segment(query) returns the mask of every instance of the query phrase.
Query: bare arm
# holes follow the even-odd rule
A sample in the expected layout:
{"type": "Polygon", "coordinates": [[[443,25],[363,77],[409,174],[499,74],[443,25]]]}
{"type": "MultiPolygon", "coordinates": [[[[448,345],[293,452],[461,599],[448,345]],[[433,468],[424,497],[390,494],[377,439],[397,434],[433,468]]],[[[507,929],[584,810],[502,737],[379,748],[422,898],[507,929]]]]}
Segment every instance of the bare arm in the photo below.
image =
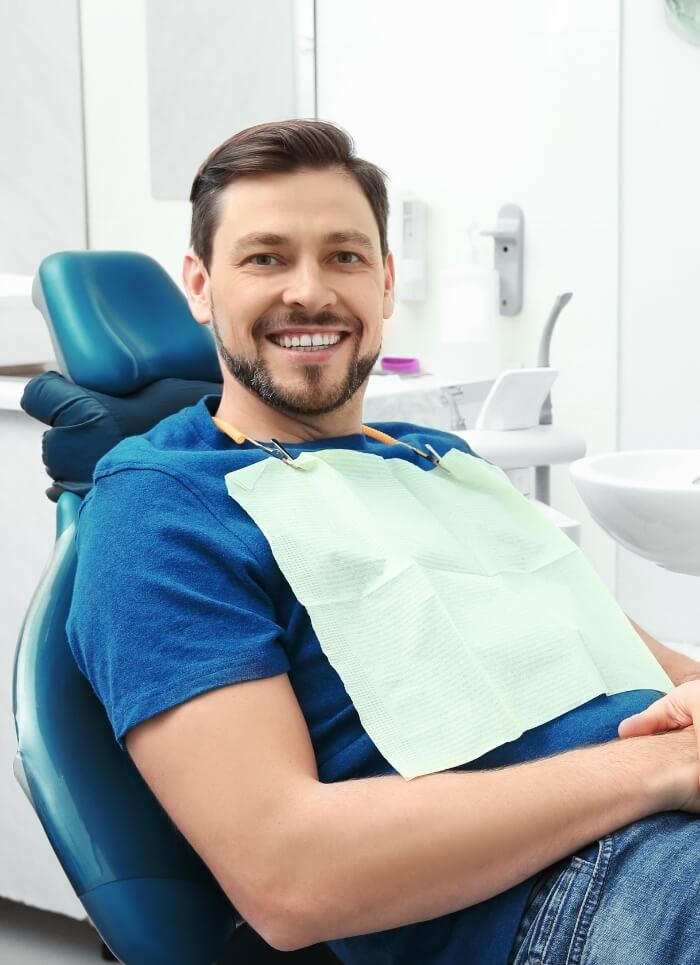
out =
{"type": "Polygon", "coordinates": [[[632,625],[674,684],[677,686],[686,681],[700,678],[700,663],[688,656],[664,646],[628,616],[632,625]]]}
{"type": "MultiPolygon", "coordinates": [[[[396,775],[323,785],[319,781],[308,729],[286,674],[214,690],[135,727],[127,736],[128,750],[161,803],[208,865],[240,913],[274,947],[287,950],[322,941],[385,929],[446,914],[500,893],[606,833],[649,814],[677,807],[678,773],[671,774],[668,740],[684,741],[685,731],[613,742],[499,770],[433,774],[408,782],[396,775]]],[[[697,788],[697,752],[693,733],[683,745],[691,787],[697,788]]]]}
{"type": "MultiPolygon", "coordinates": [[[[316,804],[321,835],[307,843],[306,859],[308,900],[317,913],[309,942],[379,930],[443,915],[479,902],[504,891],[605,834],[654,812],[664,809],[663,748],[638,739],[588,747],[525,764],[489,771],[434,774],[407,783],[397,776],[319,787],[316,804]]],[[[691,745],[687,752],[697,774],[697,755],[691,745]]]]}

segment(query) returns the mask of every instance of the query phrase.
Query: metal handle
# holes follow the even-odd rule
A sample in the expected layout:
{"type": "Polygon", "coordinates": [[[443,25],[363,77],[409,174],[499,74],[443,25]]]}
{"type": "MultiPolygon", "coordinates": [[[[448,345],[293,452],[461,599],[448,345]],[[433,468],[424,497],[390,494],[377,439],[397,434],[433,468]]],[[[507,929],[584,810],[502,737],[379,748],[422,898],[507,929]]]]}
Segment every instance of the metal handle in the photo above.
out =
{"type": "Polygon", "coordinates": [[[504,240],[513,242],[517,242],[519,235],[521,223],[518,219],[513,218],[501,219],[494,229],[480,231],[483,236],[491,236],[499,240],[504,240]]]}
{"type": "Polygon", "coordinates": [[[499,274],[499,311],[501,315],[510,316],[518,314],[522,310],[523,292],[523,257],[524,235],[524,214],[517,205],[508,204],[501,207],[498,214],[498,220],[495,228],[481,231],[481,235],[493,237],[495,242],[494,265],[499,274]]]}

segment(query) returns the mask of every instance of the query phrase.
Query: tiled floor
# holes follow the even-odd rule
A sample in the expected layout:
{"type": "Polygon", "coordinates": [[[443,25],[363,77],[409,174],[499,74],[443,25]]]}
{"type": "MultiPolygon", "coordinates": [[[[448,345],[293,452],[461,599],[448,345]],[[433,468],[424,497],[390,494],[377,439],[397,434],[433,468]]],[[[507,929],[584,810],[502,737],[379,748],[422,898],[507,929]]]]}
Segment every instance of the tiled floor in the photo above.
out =
{"type": "Polygon", "coordinates": [[[0,899],[0,964],[9,965],[102,965],[101,943],[94,929],[86,922],[81,922],[59,915],[0,899]]]}

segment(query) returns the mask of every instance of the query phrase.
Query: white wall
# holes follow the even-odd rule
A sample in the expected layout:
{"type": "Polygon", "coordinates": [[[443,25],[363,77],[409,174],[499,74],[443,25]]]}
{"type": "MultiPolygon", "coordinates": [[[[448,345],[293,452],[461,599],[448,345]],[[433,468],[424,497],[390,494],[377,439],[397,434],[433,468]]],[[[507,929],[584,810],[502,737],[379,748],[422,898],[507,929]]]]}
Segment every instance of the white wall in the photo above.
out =
{"type": "MultiPolygon", "coordinates": [[[[151,127],[159,150],[164,145],[163,116],[149,116],[149,86],[147,36],[147,0],[80,0],[84,84],[89,235],[91,248],[139,250],[152,256],[180,283],[183,255],[189,242],[190,206],[187,200],[161,200],[153,196],[151,170],[151,127]]],[[[237,128],[237,119],[245,125],[271,119],[263,113],[266,101],[263,90],[253,98],[242,89],[231,91],[231,79],[221,65],[207,66],[207,54],[221,60],[220,47],[215,47],[213,36],[225,20],[224,29],[231,29],[231,17],[215,17],[216,4],[225,11],[228,0],[210,0],[201,8],[191,7],[197,24],[184,39],[175,21],[168,26],[180,39],[176,56],[189,66],[198,64],[201,73],[208,71],[214,108],[195,90],[180,94],[178,106],[169,108],[192,116],[193,137],[200,143],[209,123],[212,136],[191,171],[190,182],[207,153],[221,142],[221,99],[230,96],[231,135],[237,128]],[[237,99],[246,102],[239,109],[237,99]]],[[[303,116],[312,114],[307,65],[310,0],[294,0],[297,58],[296,98],[303,116]]],[[[165,111],[167,102],[163,91],[158,89],[150,104],[165,111]]],[[[280,110],[280,100],[273,93],[267,101],[270,110],[280,110]]],[[[176,137],[188,123],[182,119],[171,133],[176,137]]],[[[242,12],[241,25],[252,20],[242,12]]],[[[157,3],[152,12],[162,11],[164,5],[157,3]]],[[[269,37],[279,40],[271,25],[269,37]]],[[[162,171],[163,159],[157,159],[157,169],[162,171]]],[[[247,26],[257,29],[253,21],[247,26]]]]}
{"type": "Polygon", "coordinates": [[[144,0],[107,0],[99,3],[81,0],[81,12],[89,239],[91,248],[135,250],[152,255],[179,283],[183,256],[189,237],[189,202],[156,200],[151,193],[146,45],[146,10],[144,0]]]}
{"type": "MultiPolygon", "coordinates": [[[[698,286],[698,228],[700,224],[698,96],[700,92],[700,48],[681,39],[665,24],[663,4],[654,0],[625,0],[623,11],[622,100],[622,174],[620,414],[619,448],[700,448],[700,292],[698,286]]],[[[700,643],[700,583],[697,578],[668,572],[620,548],[618,567],[618,596],[624,608],[653,633],[668,641],[700,643]]]]}
{"type": "MultiPolygon", "coordinates": [[[[379,164],[390,174],[394,206],[402,192],[413,192],[429,204],[429,295],[424,304],[400,302],[385,339],[386,354],[416,354],[429,363],[438,356],[439,271],[456,257],[466,228],[473,220],[492,228],[501,204],[518,203],[525,213],[525,297],[522,314],[497,322],[502,366],[534,365],[541,331],[556,295],[571,290],[575,296],[562,313],[552,341],[551,364],[562,370],[553,391],[554,421],[577,428],[586,438],[591,452],[616,448],[617,354],[619,6],[617,0],[581,3],[576,0],[504,0],[498,3],[409,0],[354,0],[351,17],[336,0],[317,0],[318,94],[319,116],[340,123],[354,136],[359,154],[379,164]]],[[[552,504],[584,521],[582,544],[610,586],[614,577],[614,544],[589,518],[564,468],[555,467],[552,474],[552,504]]],[[[462,348],[465,371],[480,346],[462,348]]],[[[493,241],[483,238],[482,255],[492,257],[493,241]]]]}
{"type": "MultiPolygon", "coordinates": [[[[78,0],[54,0],[24,4],[0,2],[0,117],[2,136],[0,155],[0,273],[33,274],[43,257],[59,249],[82,249],[85,245],[85,217],[78,0]]],[[[0,331],[0,364],[6,364],[3,357],[0,331]]]]}
{"type": "Polygon", "coordinates": [[[236,131],[252,126],[262,119],[296,117],[294,0],[255,0],[255,4],[214,0],[197,0],[197,17],[193,17],[192,0],[146,0],[146,20],[151,186],[155,198],[188,200],[194,174],[212,149],[236,131]],[[263,42],[251,43],[251,38],[265,38],[263,42]]]}

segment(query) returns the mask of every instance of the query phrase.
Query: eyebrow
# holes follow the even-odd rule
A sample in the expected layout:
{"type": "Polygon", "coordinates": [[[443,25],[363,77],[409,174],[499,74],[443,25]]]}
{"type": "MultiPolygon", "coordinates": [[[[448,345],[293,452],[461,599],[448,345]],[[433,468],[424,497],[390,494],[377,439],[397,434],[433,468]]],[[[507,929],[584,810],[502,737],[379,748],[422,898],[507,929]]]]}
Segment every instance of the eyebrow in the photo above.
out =
{"type": "MultiPolygon", "coordinates": [[[[290,238],[275,233],[253,232],[240,237],[233,247],[232,254],[235,256],[251,248],[257,247],[280,246],[290,244],[290,238]]],[[[332,244],[351,244],[366,249],[369,253],[374,253],[374,246],[370,238],[366,234],[354,229],[349,230],[329,232],[321,238],[321,243],[325,245],[332,244]]]]}

